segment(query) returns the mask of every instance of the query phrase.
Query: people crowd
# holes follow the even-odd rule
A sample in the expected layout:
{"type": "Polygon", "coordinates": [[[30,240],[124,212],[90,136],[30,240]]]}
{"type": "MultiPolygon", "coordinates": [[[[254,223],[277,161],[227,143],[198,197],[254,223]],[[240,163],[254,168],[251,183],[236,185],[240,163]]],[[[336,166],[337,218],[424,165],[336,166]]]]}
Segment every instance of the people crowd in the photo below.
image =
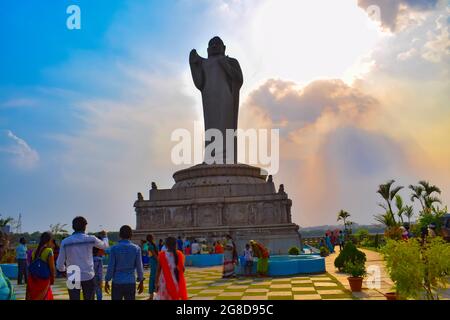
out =
{"type": "MultiPolygon", "coordinates": [[[[223,278],[235,278],[235,269],[239,262],[237,247],[231,235],[227,235],[222,239],[209,243],[204,239],[169,237],[156,242],[153,235],[149,234],[138,246],[131,241],[133,234],[130,226],[125,225],[120,228],[119,235],[120,239],[117,244],[111,246],[106,232],[102,231],[94,235],[86,233],[88,222],[84,217],[78,216],[73,219],[72,224],[73,233],[62,240],[59,244],[50,232],[42,232],[36,249],[28,249],[26,240],[21,237],[15,251],[18,270],[17,285],[26,284],[26,300],[54,300],[52,288],[57,277],[67,277],[69,300],[103,300],[103,291],[111,295],[111,300],[136,300],[136,294],[144,294],[144,269],[149,268],[148,300],[187,300],[186,280],[184,276],[186,255],[223,254],[223,278]],[[108,261],[104,262],[107,255],[108,261]]],[[[242,254],[243,271],[245,276],[253,275],[254,260],[257,260],[257,276],[267,276],[268,268],[269,250],[262,244],[253,240],[246,244],[242,254]]],[[[0,267],[0,300],[15,300],[14,287],[9,279],[5,276],[0,267]]],[[[8,236],[0,231],[0,260],[9,246],[8,236]]]]}
{"type": "Polygon", "coordinates": [[[325,233],[324,237],[320,238],[318,246],[320,250],[320,248],[324,248],[326,249],[328,253],[334,253],[335,251],[336,246],[338,246],[341,251],[345,245],[346,241],[348,241],[349,236],[349,232],[347,229],[341,230],[337,229],[333,231],[328,229],[325,233]]]}
{"type": "MultiPolygon", "coordinates": [[[[70,300],[103,300],[103,291],[111,295],[111,300],[136,300],[136,292],[141,295],[144,290],[144,263],[150,268],[149,291],[149,299],[170,300],[187,300],[187,292],[184,272],[185,254],[178,248],[190,247],[189,242],[180,242],[181,238],[177,239],[170,237],[165,241],[161,240],[156,244],[152,235],[148,235],[140,247],[131,241],[132,235],[132,230],[130,226],[125,225],[121,227],[119,233],[120,239],[118,243],[110,247],[107,233],[103,231],[94,236],[86,233],[88,223],[85,217],[74,217],[72,222],[73,234],[62,240],[59,247],[50,232],[42,233],[36,249],[28,249],[24,238],[20,239],[15,251],[18,268],[18,285],[26,284],[25,300],[53,300],[52,287],[58,274],[67,278],[67,289],[70,300]],[[109,257],[104,276],[103,271],[106,251],[109,257]]],[[[0,300],[15,300],[16,296],[13,285],[0,268],[0,300]]],[[[9,247],[8,235],[0,230],[0,261],[9,247]]]]}

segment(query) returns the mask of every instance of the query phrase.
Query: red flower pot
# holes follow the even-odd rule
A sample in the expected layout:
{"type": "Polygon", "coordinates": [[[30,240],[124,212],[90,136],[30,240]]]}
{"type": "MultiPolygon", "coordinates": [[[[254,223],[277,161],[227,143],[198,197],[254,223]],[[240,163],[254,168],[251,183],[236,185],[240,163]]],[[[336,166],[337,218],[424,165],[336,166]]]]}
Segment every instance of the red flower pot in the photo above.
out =
{"type": "Polygon", "coordinates": [[[360,292],[362,288],[363,277],[348,277],[349,284],[352,292],[360,292]]]}
{"type": "Polygon", "coordinates": [[[387,292],[389,293],[385,293],[384,296],[385,296],[387,300],[398,300],[398,296],[396,292],[387,292]]]}

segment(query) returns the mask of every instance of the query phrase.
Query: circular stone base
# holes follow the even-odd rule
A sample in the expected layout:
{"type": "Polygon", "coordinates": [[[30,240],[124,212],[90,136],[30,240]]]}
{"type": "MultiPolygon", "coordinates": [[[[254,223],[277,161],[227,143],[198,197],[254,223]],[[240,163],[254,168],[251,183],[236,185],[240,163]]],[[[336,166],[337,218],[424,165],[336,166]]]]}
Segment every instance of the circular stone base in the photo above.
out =
{"type": "Polygon", "coordinates": [[[177,188],[198,186],[240,184],[251,184],[266,183],[267,173],[264,169],[244,164],[200,164],[189,168],[177,171],[172,175],[176,183],[172,188],[177,188]]]}

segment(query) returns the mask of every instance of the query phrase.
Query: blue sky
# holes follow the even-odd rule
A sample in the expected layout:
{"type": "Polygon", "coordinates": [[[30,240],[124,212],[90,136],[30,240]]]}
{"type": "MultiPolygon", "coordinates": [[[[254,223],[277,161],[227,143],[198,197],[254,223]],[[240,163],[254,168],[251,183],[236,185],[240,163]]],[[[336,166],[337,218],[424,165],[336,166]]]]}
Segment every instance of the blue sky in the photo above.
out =
{"type": "MultiPolygon", "coordinates": [[[[62,173],[65,169],[58,158],[66,146],[60,138],[65,135],[75,135],[87,125],[77,104],[84,99],[122,99],[128,95],[127,90],[122,90],[122,72],[117,70],[117,64],[124,61],[137,65],[141,62],[153,73],[175,72],[172,65],[161,66],[161,58],[175,65],[185,62],[189,45],[186,35],[191,32],[191,41],[201,36],[195,19],[201,17],[201,9],[207,8],[204,1],[190,2],[132,1],[132,5],[126,1],[56,1],[47,0],[25,2],[1,1],[0,35],[3,42],[0,69],[0,126],[3,135],[0,141],[7,146],[11,143],[6,134],[10,130],[38,154],[39,159],[31,158],[32,163],[14,163],[10,152],[0,153],[0,167],[1,214],[16,216],[22,211],[24,219],[24,228],[29,230],[35,227],[45,229],[50,223],[70,221],[70,215],[86,212],[88,216],[96,214],[89,212],[96,196],[82,195],[78,187],[73,187],[62,178],[62,173]],[[69,30],[66,26],[66,8],[74,3],[81,8],[82,30],[69,30]],[[51,217],[45,221],[41,221],[40,217],[51,217]]],[[[130,208],[126,222],[131,223],[133,198],[129,198],[130,208]]]]}
{"type": "Polygon", "coordinates": [[[294,202],[293,221],[305,226],[335,222],[335,213],[343,208],[353,213],[357,222],[372,223],[378,201],[374,188],[391,177],[406,185],[427,179],[443,188],[443,201],[449,201],[450,155],[447,139],[450,125],[449,97],[448,1],[370,0],[317,1],[267,0],[92,1],[59,0],[23,1],[4,0],[0,2],[0,38],[2,42],[0,57],[0,215],[17,217],[22,212],[24,230],[45,230],[54,222],[70,223],[73,216],[80,214],[87,216],[93,230],[103,227],[116,230],[123,224],[135,224],[133,204],[137,191],[146,194],[153,180],[162,188],[171,188],[173,172],[179,168],[170,163],[170,133],[177,128],[191,128],[194,121],[202,121],[200,97],[190,78],[187,59],[192,47],[205,57],[207,41],[213,36],[220,35],[227,46],[227,53],[240,61],[245,80],[241,93],[241,127],[281,128],[281,170],[275,177],[275,183],[283,183],[294,202]],[[78,4],[81,10],[81,30],[68,30],[66,7],[78,4]],[[365,12],[370,2],[381,6],[381,20],[377,22],[365,12]],[[348,193],[356,189],[359,196],[348,198],[348,193]]]}

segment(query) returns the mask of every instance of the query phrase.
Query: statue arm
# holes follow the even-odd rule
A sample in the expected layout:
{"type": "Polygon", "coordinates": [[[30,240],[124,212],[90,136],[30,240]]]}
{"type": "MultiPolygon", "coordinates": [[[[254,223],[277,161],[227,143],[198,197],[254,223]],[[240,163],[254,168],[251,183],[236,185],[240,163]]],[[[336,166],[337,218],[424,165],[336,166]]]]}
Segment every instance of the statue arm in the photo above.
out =
{"type": "Polygon", "coordinates": [[[230,76],[232,80],[238,87],[239,88],[242,86],[243,82],[243,75],[239,63],[236,59],[227,57],[220,61],[225,71],[230,76]]]}
{"type": "Polygon", "coordinates": [[[195,49],[192,49],[190,53],[189,60],[192,77],[195,85],[200,91],[203,89],[204,85],[204,78],[202,66],[203,58],[199,56],[195,49]]]}

